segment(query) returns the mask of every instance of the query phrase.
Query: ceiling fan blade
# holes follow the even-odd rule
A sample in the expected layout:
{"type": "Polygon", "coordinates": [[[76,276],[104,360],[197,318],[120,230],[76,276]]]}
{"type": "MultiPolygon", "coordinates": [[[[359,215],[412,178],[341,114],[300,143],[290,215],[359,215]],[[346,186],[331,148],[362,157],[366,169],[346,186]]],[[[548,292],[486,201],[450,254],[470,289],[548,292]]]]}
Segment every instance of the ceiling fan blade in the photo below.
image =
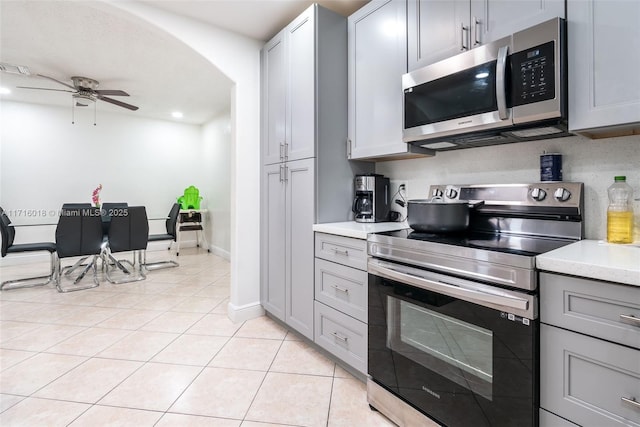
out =
{"type": "Polygon", "coordinates": [[[138,107],[113,99],[105,97],[99,94],[98,94],[97,98],[103,101],[134,111],[138,110],[138,107]]]}
{"type": "Polygon", "coordinates": [[[71,89],[76,90],[76,88],[75,87],[63,82],[51,77],[40,74],[36,74],[36,76],[45,78],[53,81],[63,85],[71,89]]]}
{"type": "Polygon", "coordinates": [[[17,88],[26,89],[46,90],[51,91],[58,91],[71,93],[75,93],[75,91],[68,90],[64,89],[56,89],[48,88],[32,87],[16,86],[17,88]]]}
{"type": "Polygon", "coordinates": [[[126,92],[121,90],[94,90],[95,94],[114,96],[128,96],[130,95],[126,92]]]}

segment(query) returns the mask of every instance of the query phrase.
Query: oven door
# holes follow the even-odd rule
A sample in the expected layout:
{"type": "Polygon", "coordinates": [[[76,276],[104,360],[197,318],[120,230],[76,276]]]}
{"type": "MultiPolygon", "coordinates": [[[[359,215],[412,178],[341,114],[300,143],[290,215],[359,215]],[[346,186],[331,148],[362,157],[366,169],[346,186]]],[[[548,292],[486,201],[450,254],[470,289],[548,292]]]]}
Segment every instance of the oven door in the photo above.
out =
{"type": "Polygon", "coordinates": [[[500,290],[492,291],[488,286],[394,263],[369,259],[369,288],[368,373],[372,380],[440,423],[447,426],[533,426],[538,424],[538,322],[534,316],[522,317],[522,306],[537,305],[535,296],[500,290]]]}
{"type": "Polygon", "coordinates": [[[437,138],[510,126],[512,122],[507,90],[508,83],[507,76],[508,53],[512,39],[507,37],[403,75],[404,107],[404,122],[403,141],[408,142],[437,138]]]}

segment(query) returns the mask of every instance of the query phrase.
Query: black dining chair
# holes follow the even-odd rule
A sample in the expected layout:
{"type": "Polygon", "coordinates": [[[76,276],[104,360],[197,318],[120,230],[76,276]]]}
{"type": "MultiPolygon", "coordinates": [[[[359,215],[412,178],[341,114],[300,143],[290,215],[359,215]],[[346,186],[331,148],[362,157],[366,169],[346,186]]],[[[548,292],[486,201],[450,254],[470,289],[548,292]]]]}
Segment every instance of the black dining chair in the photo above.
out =
{"type": "Polygon", "coordinates": [[[101,218],[103,226],[103,232],[105,236],[108,235],[109,227],[111,220],[112,216],[121,215],[121,210],[128,207],[128,202],[106,202],[101,205],[101,218]]]}
{"type": "Polygon", "coordinates": [[[113,264],[107,264],[106,273],[107,280],[114,284],[126,283],[145,279],[142,255],[142,251],[146,250],[148,239],[149,226],[145,206],[133,206],[126,208],[119,208],[119,215],[112,215],[108,236],[108,244],[106,249],[113,264]],[[120,252],[133,252],[133,262],[126,260],[118,260],[112,254],[120,252]],[[124,278],[116,278],[112,271],[120,270],[125,274],[124,278]],[[123,264],[128,264],[131,269],[127,269],[123,264]]]}
{"type": "Polygon", "coordinates": [[[60,293],[97,287],[99,283],[97,275],[97,258],[102,250],[103,234],[100,210],[96,208],[68,208],[62,207],[56,230],[56,248],[58,260],[56,279],[56,287],[60,293]],[[93,281],[92,285],[77,286],[91,268],[93,271],[93,281]],[[61,268],[61,259],[71,257],[81,257],[73,266],[61,268]],[[70,277],[74,286],[65,288],[62,284],[64,277],[70,277]],[[71,274],[79,265],[84,267],[80,273],[75,276],[71,274]],[[82,263],[91,258],[86,264],[82,263]]]}
{"type": "Polygon", "coordinates": [[[48,275],[19,279],[3,281],[0,285],[0,290],[6,290],[47,285],[53,278],[55,274],[56,262],[56,245],[52,242],[42,242],[32,243],[14,244],[15,232],[15,228],[11,225],[11,221],[5,211],[0,206],[0,233],[2,237],[1,256],[4,258],[7,254],[12,254],[43,251],[49,252],[51,267],[48,275]],[[35,282],[33,281],[46,279],[46,281],[35,282]]]}
{"type": "MultiPolygon", "coordinates": [[[[170,241],[169,248],[170,251],[172,243],[176,241],[176,230],[180,208],[180,204],[174,203],[171,208],[168,216],[165,222],[166,229],[166,233],[162,234],[153,234],[148,236],[148,242],[166,241],[170,241]]],[[[151,262],[147,262],[146,257],[146,249],[143,253],[143,265],[148,271],[157,269],[177,267],[180,265],[176,261],[170,260],[151,262]]]]}

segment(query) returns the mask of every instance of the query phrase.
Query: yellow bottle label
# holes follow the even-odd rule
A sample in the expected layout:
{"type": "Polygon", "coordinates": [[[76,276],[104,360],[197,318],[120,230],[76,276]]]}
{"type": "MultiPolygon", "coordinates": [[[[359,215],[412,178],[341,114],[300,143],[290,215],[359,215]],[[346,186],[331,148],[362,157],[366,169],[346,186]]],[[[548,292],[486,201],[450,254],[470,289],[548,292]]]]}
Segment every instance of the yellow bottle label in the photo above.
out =
{"type": "Polygon", "coordinates": [[[634,220],[632,211],[607,211],[607,241],[611,243],[633,243],[633,224],[634,220]]]}

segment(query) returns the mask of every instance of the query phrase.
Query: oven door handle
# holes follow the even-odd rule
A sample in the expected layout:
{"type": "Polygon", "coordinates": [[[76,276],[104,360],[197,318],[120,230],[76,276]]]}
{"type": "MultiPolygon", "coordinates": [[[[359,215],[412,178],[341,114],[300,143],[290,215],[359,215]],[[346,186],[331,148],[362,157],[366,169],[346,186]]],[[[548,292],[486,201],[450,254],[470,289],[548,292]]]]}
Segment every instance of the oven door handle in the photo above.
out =
{"type": "Polygon", "coordinates": [[[385,278],[412,285],[419,288],[458,298],[470,302],[489,307],[511,309],[526,311],[530,311],[531,307],[527,299],[511,296],[497,294],[498,290],[494,293],[482,289],[483,285],[476,285],[468,281],[464,281],[464,287],[462,286],[429,279],[416,273],[417,269],[410,269],[401,265],[391,264],[373,259],[369,259],[368,268],[369,273],[385,278]]]}

